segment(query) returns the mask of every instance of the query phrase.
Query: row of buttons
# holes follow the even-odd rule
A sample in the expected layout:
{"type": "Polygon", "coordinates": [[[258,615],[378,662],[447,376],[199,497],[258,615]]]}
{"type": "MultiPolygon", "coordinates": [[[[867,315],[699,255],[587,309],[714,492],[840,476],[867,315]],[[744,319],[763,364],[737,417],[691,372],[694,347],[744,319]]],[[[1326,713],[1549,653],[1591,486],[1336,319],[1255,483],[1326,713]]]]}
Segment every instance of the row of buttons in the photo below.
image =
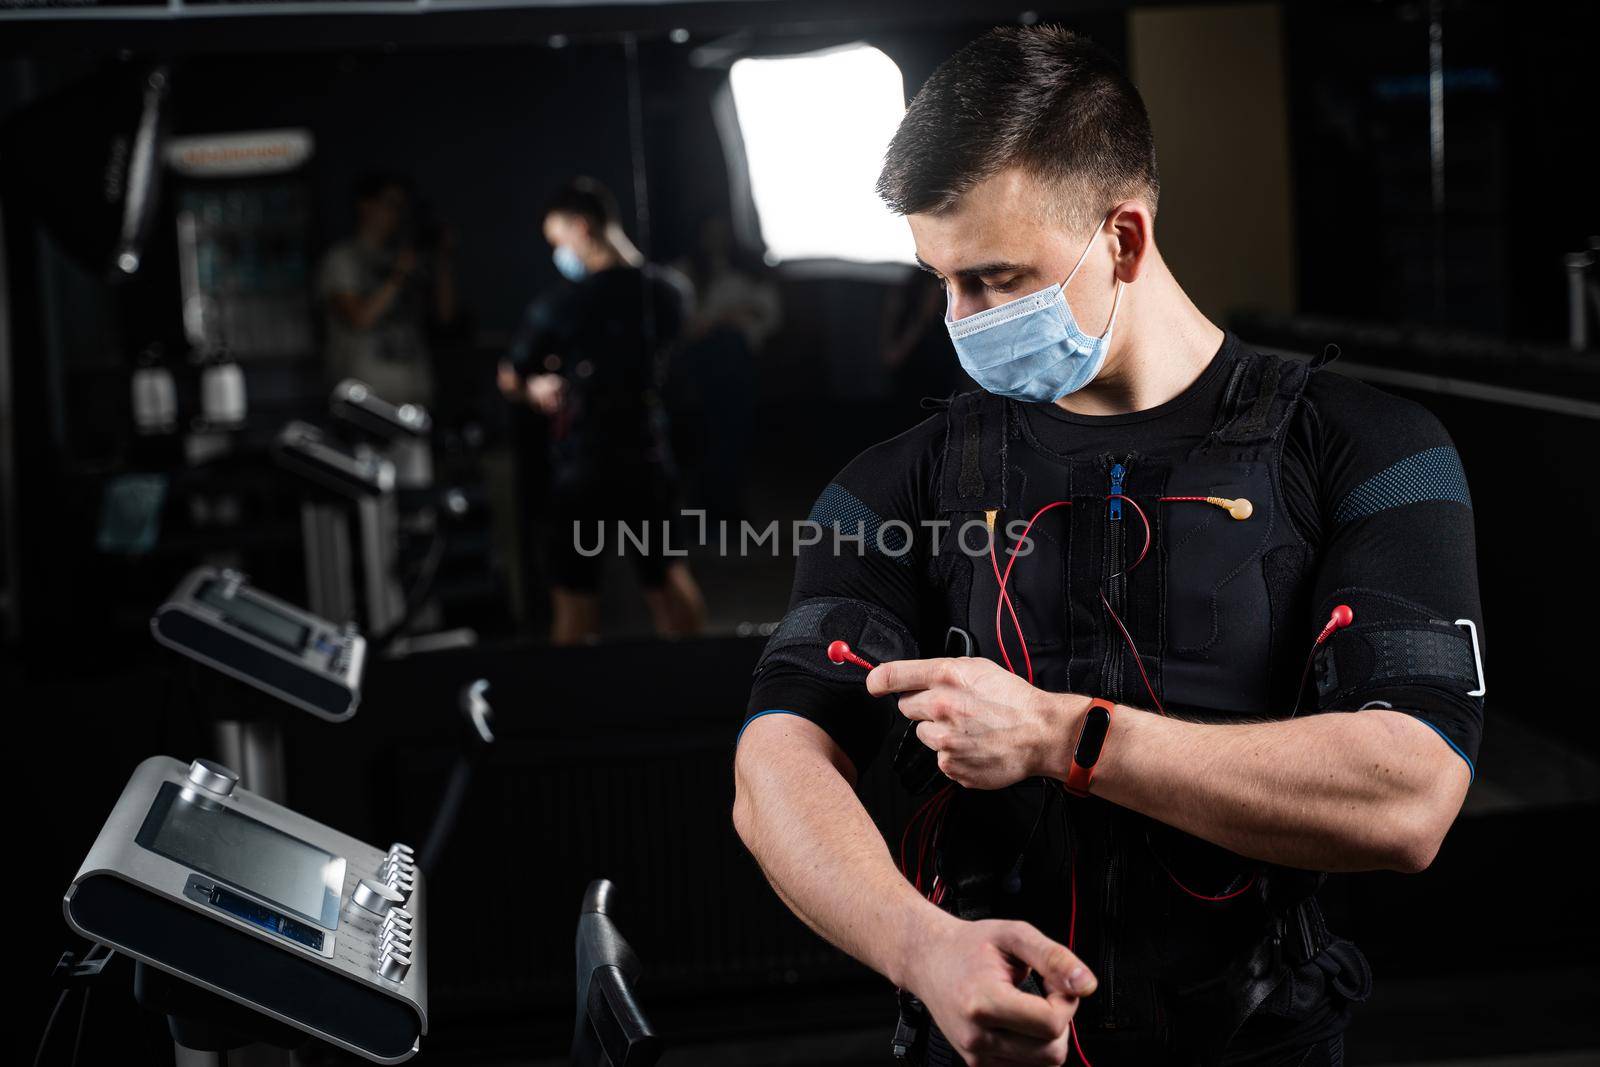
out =
{"type": "Polygon", "coordinates": [[[362,878],[352,893],[352,900],[355,905],[382,919],[378,932],[378,950],[374,957],[373,969],[383,978],[396,982],[403,981],[410,969],[415,932],[413,915],[404,907],[414,889],[416,874],[414,851],[408,846],[397,842],[391,845],[374,878],[362,878]]]}
{"type": "Polygon", "coordinates": [[[347,674],[350,668],[355,640],[359,635],[359,631],[353,622],[347,622],[344,627],[339,639],[339,646],[330,663],[330,669],[335,673],[341,675],[347,674]]]}

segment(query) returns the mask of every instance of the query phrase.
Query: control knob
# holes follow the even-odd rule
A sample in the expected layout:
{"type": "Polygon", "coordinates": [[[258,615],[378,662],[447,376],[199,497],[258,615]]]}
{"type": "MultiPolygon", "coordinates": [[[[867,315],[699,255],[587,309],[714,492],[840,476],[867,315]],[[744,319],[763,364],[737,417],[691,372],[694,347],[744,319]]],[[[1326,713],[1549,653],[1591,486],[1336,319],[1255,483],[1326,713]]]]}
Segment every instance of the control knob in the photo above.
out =
{"type": "Polygon", "coordinates": [[[196,759],[190,765],[187,776],[191,784],[210,793],[224,797],[231,795],[239,780],[239,776],[229,768],[210,760],[196,759]]]}
{"type": "Polygon", "coordinates": [[[396,906],[404,903],[405,897],[396,889],[376,880],[364,878],[359,881],[352,894],[352,900],[354,904],[376,916],[383,916],[396,906]]]}
{"type": "Polygon", "coordinates": [[[406,952],[396,950],[385,953],[378,967],[379,976],[397,983],[404,981],[411,965],[411,955],[406,952]]]}

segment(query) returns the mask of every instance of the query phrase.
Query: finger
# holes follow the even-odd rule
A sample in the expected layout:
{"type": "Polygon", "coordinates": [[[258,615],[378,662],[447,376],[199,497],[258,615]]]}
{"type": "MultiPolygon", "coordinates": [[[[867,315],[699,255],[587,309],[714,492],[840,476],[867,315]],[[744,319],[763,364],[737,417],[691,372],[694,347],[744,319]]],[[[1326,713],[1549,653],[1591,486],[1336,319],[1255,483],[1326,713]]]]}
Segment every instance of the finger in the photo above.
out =
{"type": "Polygon", "coordinates": [[[926,721],[942,719],[949,709],[948,694],[933,690],[917,690],[901,696],[898,700],[897,705],[902,715],[908,719],[916,721],[926,721]]]}
{"type": "Polygon", "coordinates": [[[1060,1067],[1067,1059],[1069,1038],[1065,1032],[1047,1040],[1022,1035],[1002,1029],[983,1029],[971,1049],[978,1055],[978,1062],[987,1065],[1025,1065],[1029,1067],[1060,1067]]]}
{"type": "Polygon", "coordinates": [[[890,693],[929,688],[939,680],[942,674],[948,671],[953,661],[945,658],[892,661],[878,665],[867,675],[867,688],[873,696],[881,696],[890,693]]]}
{"type": "Polygon", "coordinates": [[[1007,922],[994,940],[996,945],[1035,970],[1049,987],[1071,995],[1081,996],[1091,994],[1098,985],[1095,977],[1077,956],[1064,946],[1046,937],[1030,924],[1017,922],[1007,922]]]}
{"type": "Polygon", "coordinates": [[[936,752],[940,751],[948,742],[950,733],[949,727],[933,722],[923,721],[917,723],[915,730],[918,738],[924,746],[936,752]]]}
{"type": "Polygon", "coordinates": [[[1076,1010],[1076,1001],[1052,1000],[1003,983],[986,993],[973,1015],[974,1022],[987,1029],[1001,1030],[1040,1042],[1052,1041],[1065,1033],[1076,1010]]]}

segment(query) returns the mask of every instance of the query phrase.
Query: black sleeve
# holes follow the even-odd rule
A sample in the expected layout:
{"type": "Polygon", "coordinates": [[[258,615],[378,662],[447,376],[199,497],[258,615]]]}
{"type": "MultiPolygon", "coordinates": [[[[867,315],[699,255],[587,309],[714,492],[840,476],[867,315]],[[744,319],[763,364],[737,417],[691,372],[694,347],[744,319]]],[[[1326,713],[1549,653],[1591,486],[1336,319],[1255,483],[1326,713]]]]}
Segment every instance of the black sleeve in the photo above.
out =
{"type": "Polygon", "coordinates": [[[1285,453],[1284,483],[1292,518],[1314,544],[1318,559],[1311,606],[1313,634],[1321,630],[1334,606],[1346,603],[1354,612],[1352,625],[1335,633],[1317,653],[1315,675],[1320,707],[1335,711],[1385,705],[1414,716],[1434,730],[1473,770],[1482,734],[1481,658],[1483,634],[1470,491],[1457,451],[1440,422],[1424,408],[1335,373],[1320,372],[1308,388],[1304,416],[1285,453]]]}
{"type": "MultiPolygon", "coordinates": [[[[923,519],[931,514],[931,486],[945,424],[941,414],[889,441],[868,450],[849,463],[818,497],[803,528],[806,540],[817,540],[800,548],[787,621],[803,616],[808,607],[831,601],[860,601],[868,614],[886,616],[916,641],[927,628],[928,589],[922,577],[931,545],[923,519]]],[[[840,745],[860,772],[872,761],[898,717],[893,698],[871,699],[864,687],[865,672],[859,666],[829,664],[823,652],[832,634],[823,633],[805,658],[773,656],[771,643],[758,667],[744,723],[766,714],[794,714],[818,724],[840,745]]]]}
{"type": "Polygon", "coordinates": [[[688,312],[693,302],[693,288],[687,277],[672,268],[660,267],[651,269],[656,273],[653,280],[657,310],[655,327],[656,335],[654,339],[657,350],[670,346],[681,338],[688,312]]]}
{"type": "Polygon", "coordinates": [[[561,325],[561,301],[555,294],[547,294],[530,303],[523,315],[513,336],[508,356],[515,369],[522,375],[536,374],[543,370],[542,359],[551,352],[561,325]]]}

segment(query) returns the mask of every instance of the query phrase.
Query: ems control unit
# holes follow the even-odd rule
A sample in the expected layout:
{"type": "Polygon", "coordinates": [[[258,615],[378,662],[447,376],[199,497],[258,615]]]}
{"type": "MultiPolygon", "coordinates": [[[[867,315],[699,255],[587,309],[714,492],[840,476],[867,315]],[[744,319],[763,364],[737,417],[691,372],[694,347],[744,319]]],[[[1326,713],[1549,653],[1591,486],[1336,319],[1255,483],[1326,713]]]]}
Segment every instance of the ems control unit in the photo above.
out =
{"type": "Polygon", "coordinates": [[[414,1056],[427,1026],[425,887],[408,846],[396,843],[386,851],[356,840],[242,788],[234,772],[216,763],[153,757],[139,764],[65,895],[65,919],[78,934],[376,1063],[397,1063],[414,1056]]]}
{"type": "Polygon", "coordinates": [[[414,404],[394,405],[373,393],[365,383],[354,379],[345,379],[335,387],[330,400],[331,409],[334,415],[349,424],[381,440],[390,440],[402,437],[425,438],[431,433],[431,419],[426,409],[414,404]]]}
{"type": "Polygon", "coordinates": [[[189,574],[155,613],[151,626],[159,643],[294,706],[331,721],[344,721],[356,712],[367,644],[353,625],[338,626],[250,586],[241,574],[203,566],[189,574]]]}
{"type": "Polygon", "coordinates": [[[281,430],[274,443],[274,455],[281,465],[338,496],[348,498],[390,493],[396,487],[396,470],[390,460],[368,450],[353,450],[330,438],[314,425],[294,420],[281,430]]]}

